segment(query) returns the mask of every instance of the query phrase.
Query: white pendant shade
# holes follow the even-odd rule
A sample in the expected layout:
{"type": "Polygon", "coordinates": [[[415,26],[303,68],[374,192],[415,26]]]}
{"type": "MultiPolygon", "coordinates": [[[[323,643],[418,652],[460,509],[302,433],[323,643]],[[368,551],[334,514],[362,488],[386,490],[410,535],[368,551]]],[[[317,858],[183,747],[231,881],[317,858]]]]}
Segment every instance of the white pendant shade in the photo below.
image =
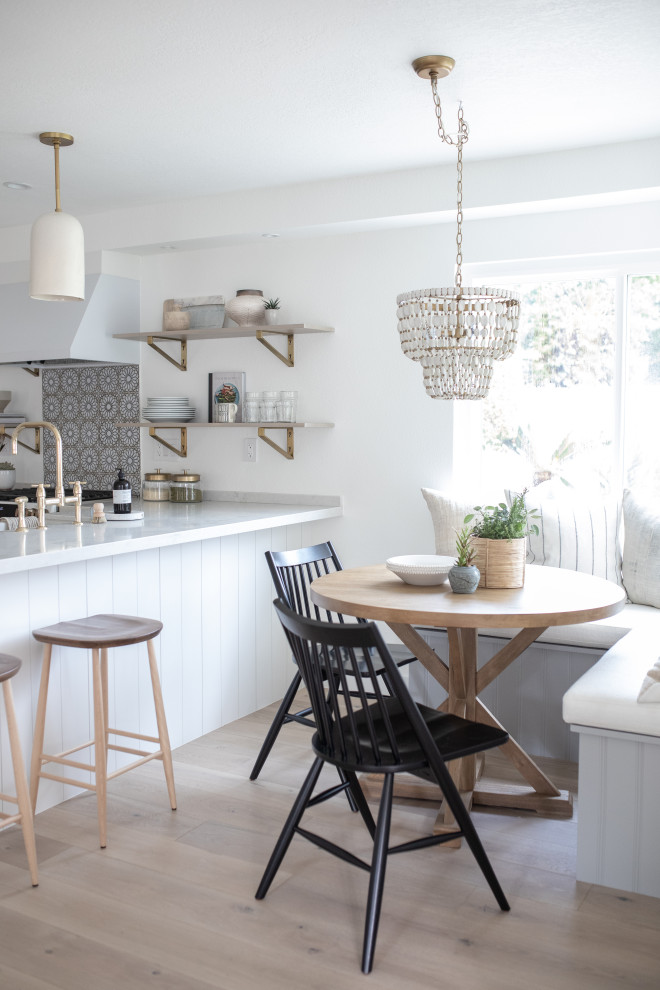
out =
{"type": "Polygon", "coordinates": [[[85,276],[84,265],[84,238],[82,226],[76,218],[60,211],[53,211],[38,218],[33,225],[31,235],[30,298],[51,301],[84,301],[85,276]]]}

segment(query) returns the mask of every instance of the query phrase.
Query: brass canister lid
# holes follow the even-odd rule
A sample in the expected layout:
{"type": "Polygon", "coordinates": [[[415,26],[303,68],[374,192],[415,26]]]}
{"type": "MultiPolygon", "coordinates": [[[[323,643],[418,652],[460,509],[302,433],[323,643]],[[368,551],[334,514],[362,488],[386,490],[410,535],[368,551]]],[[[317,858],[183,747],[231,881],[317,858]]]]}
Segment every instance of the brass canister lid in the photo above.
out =
{"type": "Polygon", "coordinates": [[[172,475],[158,471],[152,473],[145,473],[145,481],[169,481],[172,475]]]}
{"type": "Polygon", "coordinates": [[[185,474],[171,475],[171,482],[198,482],[200,479],[200,474],[195,474],[187,473],[185,474]]]}

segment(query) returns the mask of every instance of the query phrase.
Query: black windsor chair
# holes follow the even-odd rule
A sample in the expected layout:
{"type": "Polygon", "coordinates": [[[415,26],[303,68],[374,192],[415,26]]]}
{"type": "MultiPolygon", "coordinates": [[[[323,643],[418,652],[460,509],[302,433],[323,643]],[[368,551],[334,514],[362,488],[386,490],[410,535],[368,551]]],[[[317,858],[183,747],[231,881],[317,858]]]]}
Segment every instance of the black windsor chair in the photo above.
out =
{"type": "MultiPolygon", "coordinates": [[[[275,587],[277,596],[300,614],[308,617],[343,623],[344,617],[319,608],[311,602],[309,587],[313,580],[325,574],[344,569],[331,542],[327,542],[295,550],[275,552],[266,551],[265,555],[275,587]]],[[[301,683],[301,673],[297,669],[271,724],[250,774],[250,781],[257,778],[283,726],[288,723],[295,722],[315,728],[311,706],[295,712],[290,712],[301,683]]],[[[392,645],[388,648],[398,666],[404,666],[416,659],[404,646],[392,645]]],[[[375,672],[380,676],[384,675],[383,667],[375,657],[375,672]]]]}
{"type": "Polygon", "coordinates": [[[510,908],[445,762],[502,745],[509,739],[505,731],[414,703],[381,635],[374,623],[350,624],[326,623],[300,616],[281,601],[274,602],[309,693],[317,729],[311,741],[315,759],[295,801],[273,851],[255,896],[263,900],[296,833],[341,859],[370,873],[363,945],[362,972],[369,973],[372,969],[388,854],[420,849],[460,837],[464,837],[503,912],[510,908]],[[438,783],[455,818],[456,829],[440,835],[431,835],[390,847],[389,841],[394,775],[403,771],[438,783]],[[374,843],[370,864],[329,840],[299,826],[305,810],[343,791],[350,792],[374,843]],[[360,772],[384,774],[384,780],[376,825],[356,776],[360,772]],[[343,772],[346,781],[311,797],[324,763],[331,763],[343,772]],[[361,686],[364,666],[370,673],[376,699],[371,704],[364,691],[347,691],[347,678],[355,676],[361,686]],[[395,695],[386,697],[378,690],[377,661],[383,668],[395,695]],[[341,650],[343,663],[335,667],[336,677],[328,677],[333,651],[341,650]]]}

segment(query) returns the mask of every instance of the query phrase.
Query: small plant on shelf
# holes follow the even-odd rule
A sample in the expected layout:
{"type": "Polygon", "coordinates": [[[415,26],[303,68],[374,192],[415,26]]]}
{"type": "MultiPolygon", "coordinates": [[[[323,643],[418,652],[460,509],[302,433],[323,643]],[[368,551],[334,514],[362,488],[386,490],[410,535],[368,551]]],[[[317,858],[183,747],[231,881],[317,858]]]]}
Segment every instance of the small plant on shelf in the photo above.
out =
{"type": "Polygon", "coordinates": [[[464,523],[469,524],[476,519],[471,528],[471,536],[478,538],[496,540],[508,540],[524,538],[531,534],[539,535],[539,527],[530,520],[539,518],[535,511],[528,509],[525,501],[526,489],[515,495],[510,506],[502,502],[497,505],[479,506],[474,506],[474,512],[465,516],[464,523]]]}
{"type": "Polygon", "coordinates": [[[10,462],[6,461],[2,461],[0,464],[0,471],[7,471],[9,470],[14,471],[14,464],[10,462]]]}
{"type": "Polygon", "coordinates": [[[280,301],[279,297],[277,298],[272,298],[267,300],[264,304],[264,309],[269,310],[280,310],[280,301]]]}

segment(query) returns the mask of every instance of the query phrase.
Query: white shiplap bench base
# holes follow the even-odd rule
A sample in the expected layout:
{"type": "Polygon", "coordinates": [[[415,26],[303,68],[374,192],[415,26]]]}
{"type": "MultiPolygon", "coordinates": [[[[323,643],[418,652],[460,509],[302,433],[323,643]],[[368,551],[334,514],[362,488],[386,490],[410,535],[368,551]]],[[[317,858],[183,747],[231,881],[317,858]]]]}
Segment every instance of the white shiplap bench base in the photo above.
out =
{"type": "Polygon", "coordinates": [[[637,696],[645,674],[660,655],[660,639],[647,631],[635,630],[621,639],[567,691],[563,703],[563,718],[579,736],[578,828],[577,880],[660,897],[660,704],[637,703],[637,696]]]}

